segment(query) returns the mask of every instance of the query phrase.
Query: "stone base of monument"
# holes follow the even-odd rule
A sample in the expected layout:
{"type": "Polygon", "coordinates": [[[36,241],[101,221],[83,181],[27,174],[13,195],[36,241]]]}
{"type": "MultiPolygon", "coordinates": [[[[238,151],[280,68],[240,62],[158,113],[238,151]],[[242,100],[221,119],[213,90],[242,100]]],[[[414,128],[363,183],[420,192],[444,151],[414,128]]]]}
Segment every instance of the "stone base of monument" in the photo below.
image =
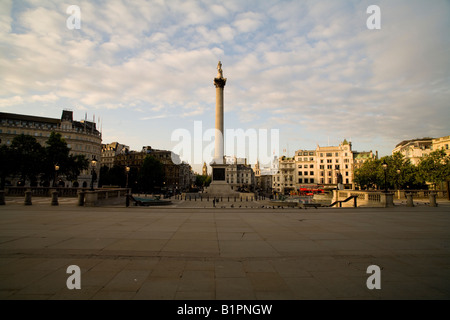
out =
{"type": "Polygon", "coordinates": [[[232,190],[230,185],[227,182],[223,181],[214,181],[212,182],[211,182],[210,186],[206,188],[205,193],[207,196],[218,197],[238,197],[239,199],[240,194],[239,192],[232,190]]]}

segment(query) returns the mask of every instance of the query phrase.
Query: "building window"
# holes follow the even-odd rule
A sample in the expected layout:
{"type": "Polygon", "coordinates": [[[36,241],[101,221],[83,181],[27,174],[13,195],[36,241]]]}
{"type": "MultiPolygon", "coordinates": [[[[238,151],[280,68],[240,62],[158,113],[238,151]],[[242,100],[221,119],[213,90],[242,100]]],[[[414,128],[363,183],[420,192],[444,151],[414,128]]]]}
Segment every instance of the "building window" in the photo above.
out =
{"type": "Polygon", "coordinates": [[[308,179],[305,179],[305,183],[308,183],[308,179]]]}
{"type": "Polygon", "coordinates": [[[298,165],[298,168],[302,168],[302,165],[298,165]]]}
{"type": "Polygon", "coordinates": [[[310,157],[310,161],[314,161],[314,158],[312,157],[310,157]]]}
{"type": "Polygon", "coordinates": [[[332,157],[332,153],[326,153],[326,157],[332,157]]]}
{"type": "Polygon", "coordinates": [[[324,169],[324,165],[320,165],[320,169],[324,169]]]}
{"type": "Polygon", "coordinates": [[[327,169],[332,169],[332,165],[327,165],[327,169]]]}
{"type": "Polygon", "coordinates": [[[298,183],[301,183],[299,184],[303,183],[303,180],[301,178],[299,178],[298,183]]]}
{"type": "Polygon", "coordinates": [[[323,157],[323,153],[320,153],[320,157],[323,157]]]}
{"type": "Polygon", "coordinates": [[[314,172],[312,171],[310,171],[310,175],[313,176],[314,174],[314,172]]]}
{"type": "Polygon", "coordinates": [[[338,157],[340,155],[337,153],[335,153],[335,156],[338,157]]]}
{"type": "Polygon", "coordinates": [[[298,171],[298,175],[301,176],[302,174],[302,172],[300,171],[298,171]]]}
{"type": "Polygon", "coordinates": [[[347,178],[346,180],[346,184],[349,184],[349,179],[347,178]]]}
{"type": "Polygon", "coordinates": [[[320,163],[324,163],[323,158],[322,160],[321,158],[320,163]]]}
{"type": "Polygon", "coordinates": [[[345,169],[348,169],[348,164],[346,164],[345,167],[345,169]]]}
{"type": "Polygon", "coordinates": [[[310,168],[314,168],[314,165],[312,164],[311,163],[310,168]]]}
{"type": "Polygon", "coordinates": [[[309,174],[308,173],[307,171],[304,171],[304,174],[305,176],[309,174]]]}
{"type": "Polygon", "coordinates": [[[345,175],[348,176],[349,174],[348,170],[347,172],[346,170],[345,175]]]}
{"type": "Polygon", "coordinates": [[[312,156],[314,155],[314,152],[309,152],[309,155],[312,156]]]}
{"type": "Polygon", "coordinates": [[[338,170],[340,169],[340,166],[339,165],[335,165],[335,169],[338,170]]]}
{"type": "MultiPolygon", "coordinates": [[[[324,176],[324,171],[322,171],[320,172],[320,176],[324,176]]],[[[322,182],[324,182],[322,181],[322,182]]],[[[323,179],[322,179],[323,180],[323,179]]]]}

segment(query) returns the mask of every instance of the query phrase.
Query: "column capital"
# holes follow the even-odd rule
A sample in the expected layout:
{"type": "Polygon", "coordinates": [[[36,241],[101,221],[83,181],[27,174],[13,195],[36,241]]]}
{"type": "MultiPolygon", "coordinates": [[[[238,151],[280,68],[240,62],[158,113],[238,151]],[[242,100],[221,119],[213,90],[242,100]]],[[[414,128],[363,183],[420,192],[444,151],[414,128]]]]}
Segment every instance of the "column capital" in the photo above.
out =
{"type": "Polygon", "coordinates": [[[227,80],[227,78],[214,78],[214,84],[216,88],[224,88],[227,80]]]}

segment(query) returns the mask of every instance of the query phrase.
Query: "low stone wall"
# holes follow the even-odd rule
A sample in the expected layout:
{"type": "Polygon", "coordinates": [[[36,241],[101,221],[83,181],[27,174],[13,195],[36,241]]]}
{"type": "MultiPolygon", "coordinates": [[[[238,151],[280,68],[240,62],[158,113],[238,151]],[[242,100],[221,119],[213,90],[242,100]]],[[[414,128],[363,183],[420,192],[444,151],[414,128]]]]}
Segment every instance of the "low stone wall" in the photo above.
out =
{"type": "Polygon", "coordinates": [[[31,195],[34,197],[51,197],[53,191],[57,191],[59,197],[77,197],[78,191],[83,190],[83,188],[76,188],[54,187],[5,187],[5,196],[13,196],[21,197],[25,196],[25,191],[31,191],[31,195]]]}
{"type": "Polygon", "coordinates": [[[445,190],[396,190],[395,192],[394,190],[394,195],[395,199],[404,200],[406,200],[406,194],[408,193],[412,193],[414,199],[429,199],[429,197],[431,193],[435,193],[436,194],[436,198],[441,199],[447,199],[449,193],[445,190]]]}
{"type": "Polygon", "coordinates": [[[229,202],[243,202],[261,200],[265,200],[265,197],[261,196],[258,196],[253,193],[242,193],[236,192],[233,196],[223,195],[216,196],[205,193],[184,193],[180,195],[177,195],[172,198],[176,199],[190,201],[213,201],[214,198],[220,201],[229,202]]]}
{"type": "Polygon", "coordinates": [[[113,189],[102,189],[91,191],[85,191],[79,196],[84,197],[84,206],[91,207],[97,206],[114,205],[126,204],[126,196],[129,190],[130,189],[122,188],[118,189],[117,188],[113,189]]]}
{"type": "MultiPolygon", "coordinates": [[[[345,190],[333,190],[333,202],[338,201],[342,201],[346,199],[351,196],[357,196],[357,207],[389,207],[394,206],[393,199],[393,193],[387,193],[379,191],[367,191],[345,190]]],[[[342,207],[353,207],[353,201],[350,201],[342,203],[342,207]]]]}

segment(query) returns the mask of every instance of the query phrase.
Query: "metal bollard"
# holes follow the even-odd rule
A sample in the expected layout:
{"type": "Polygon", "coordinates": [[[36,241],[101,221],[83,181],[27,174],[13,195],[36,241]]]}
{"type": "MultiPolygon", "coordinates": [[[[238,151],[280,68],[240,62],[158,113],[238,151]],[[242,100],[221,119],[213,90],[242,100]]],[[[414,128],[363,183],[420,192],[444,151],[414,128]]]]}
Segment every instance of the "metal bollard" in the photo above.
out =
{"type": "Polygon", "coordinates": [[[59,205],[58,200],[58,191],[52,191],[52,198],[51,205],[53,206],[57,206],[59,205]]]}

